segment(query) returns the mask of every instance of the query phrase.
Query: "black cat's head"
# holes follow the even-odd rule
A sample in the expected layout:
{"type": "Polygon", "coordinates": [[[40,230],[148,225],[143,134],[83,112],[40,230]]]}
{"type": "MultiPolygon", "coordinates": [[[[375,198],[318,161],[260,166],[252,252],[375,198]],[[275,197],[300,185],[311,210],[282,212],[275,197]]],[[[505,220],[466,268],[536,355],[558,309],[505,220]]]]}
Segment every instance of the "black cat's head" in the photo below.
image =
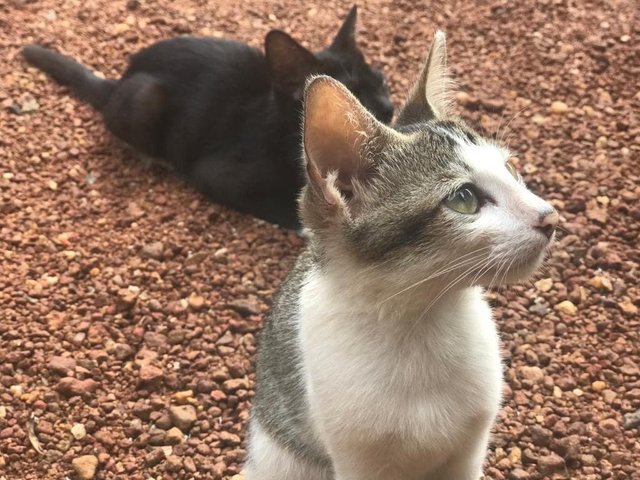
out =
{"type": "Polygon", "coordinates": [[[273,30],[268,33],[265,40],[265,50],[269,72],[275,89],[297,100],[302,100],[306,79],[311,75],[326,75],[334,78],[344,84],[377,119],[385,123],[389,123],[393,115],[393,106],[389,98],[389,91],[383,74],[368,64],[356,44],[355,37],[355,30],[357,14],[357,8],[354,4],[348,15],[330,46],[315,54],[304,47],[286,33],[278,30],[273,30]]]}

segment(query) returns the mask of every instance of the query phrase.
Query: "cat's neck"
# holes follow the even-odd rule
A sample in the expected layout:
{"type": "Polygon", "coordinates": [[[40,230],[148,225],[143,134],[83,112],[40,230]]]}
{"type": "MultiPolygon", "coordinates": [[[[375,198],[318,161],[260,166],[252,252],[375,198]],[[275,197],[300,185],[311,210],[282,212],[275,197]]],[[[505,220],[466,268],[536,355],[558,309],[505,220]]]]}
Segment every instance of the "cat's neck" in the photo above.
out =
{"type": "Polygon", "coordinates": [[[418,280],[412,283],[400,282],[382,268],[367,266],[343,260],[327,260],[317,265],[314,273],[318,283],[326,293],[337,298],[347,298],[355,310],[367,310],[379,317],[413,318],[419,315],[428,318],[436,317],[442,312],[451,311],[457,305],[465,303],[470,296],[475,297],[482,295],[482,288],[457,283],[455,276],[447,277],[440,277],[425,281],[418,280]]]}

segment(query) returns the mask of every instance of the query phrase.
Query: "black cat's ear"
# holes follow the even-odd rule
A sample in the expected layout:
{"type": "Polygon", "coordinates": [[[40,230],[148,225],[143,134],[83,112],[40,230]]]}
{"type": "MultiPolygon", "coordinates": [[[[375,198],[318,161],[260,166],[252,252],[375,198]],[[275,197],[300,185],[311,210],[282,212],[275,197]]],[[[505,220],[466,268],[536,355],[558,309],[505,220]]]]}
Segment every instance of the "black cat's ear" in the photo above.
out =
{"type": "Polygon", "coordinates": [[[405,126],[435,118],[442,118],[447,115],[449,107],[448,87],[449,81],[446,70],[446,40],[444,32],[438,30],[435,34],[431,49],[419,76],[418,80],[410,92],[408,99],[402,107],[395,123],[396,126],[405,126]]]}
{"type": "Polygon", "coordinates": [[[375,162],[370,153],[377,150],[376,145],[385,139],[390,130],[374,118],[341,83],[327,76],[319,76],[309,82],[305,92],[303,138],[303,143],[309,184],[322,204],[332,210],[344,210],[348,201],[357,196],[360,187],[365,187],[371,175],[375,174],[375,162]]]}
{"type": "Polygon", "coordinates": [[[339,30],[330,47],[333,50],[346,51],[350,51],[357,48],[355,39],[357,15],[357,6],[354,4],[339,30]]]}
{"type": "Polygon", "coordinates": [[[319,63],[315,55],[300,44],[285,32],[278,30],[271,30],[265,38],[265,53],[270,77],[276,88],[297,98],[301,98],[307,76],[319,71],[319,63]]]}

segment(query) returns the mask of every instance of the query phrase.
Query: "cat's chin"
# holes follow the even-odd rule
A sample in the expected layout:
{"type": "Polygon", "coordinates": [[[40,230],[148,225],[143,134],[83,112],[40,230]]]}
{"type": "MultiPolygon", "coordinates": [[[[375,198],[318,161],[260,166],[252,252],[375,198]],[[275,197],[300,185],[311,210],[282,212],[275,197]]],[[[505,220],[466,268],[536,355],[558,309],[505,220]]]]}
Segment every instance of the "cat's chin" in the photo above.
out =
{"type": "Polygon", "coordinates": [[[506,286],[506,285],[518,283],[526,281],[533,277],[537,273],[544,261],[547,255],[548,248],[545,247],[535,255],[526,256],[523,258],[515,258],[506,272],[502,271],[493,271],[489,272],[482,277],[479,282],[481,286],[486,287],[506,286]]]}

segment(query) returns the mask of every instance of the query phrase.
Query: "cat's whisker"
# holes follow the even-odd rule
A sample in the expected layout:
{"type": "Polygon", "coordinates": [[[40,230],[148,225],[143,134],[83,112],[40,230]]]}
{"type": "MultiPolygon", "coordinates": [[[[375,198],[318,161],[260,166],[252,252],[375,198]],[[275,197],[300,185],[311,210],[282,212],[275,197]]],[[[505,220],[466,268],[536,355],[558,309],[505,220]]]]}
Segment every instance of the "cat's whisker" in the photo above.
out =
{"type": "Polygon", "coordinates": [[[458,263],[453,265],[449,264],[445,264],[445,268],[435,272],[430,276],[423,280],[429,280],[448,272],[461,266],[462,266],[470,261],[475,257],[478,257],[478,254],[482,253],[487,250],[493,248],[490,246],[486,246],[468,253],[457,258],[458,263]],[[472,256],[470,258],[464,258],[472,256]],[[466,259],[463,261],[459,260],[466,259]]]}
{"type": "Polygon", "coordinates": [[[514,262],[515,262],[515,257],[513,257],[505,269],[500,280],[500,285],[505,285],[506,279],[509,272],[510,272],[514,262]]]}
{"type": "MultiPolygon", "coordinates": [[[[476,268],[483,269],[490,265],[491,259],[481,260],[461,274],[452,281],[433,299],[430,302],[423,311],[416,323],[423,321],[427,314],[434,305],[448,292],[457,284],[463,280],[466,276],[476,268]]],[[[415,324],[411,329],[412,330],[415,328],[415,324]]]]}
{"type": "Polygon", "coordinates": [[[507,288],[506,287],[505,283],[506,277],[517,257],[513,256],[507,267],[506,267],[502,273],[502,276],[499,282],[496,286],[496,288],[498,292],[503,291],[507,288]]]}
{"type": "Polygon", "coordinates": [[[484,259],[478,261],[473,265],[459,275],[452,281],[431,301],[414,322],[404,335],[401,341],[403,343],[411,336],[415,329],[425,318],[430,309],[447,291],[464,278],[473,270],[486,262],[488,263],[491,259],[484,259]]]}
{"type": "Polygon", "coordinates": [[[502,277],[500,281],[500,285],[504,285],[505,280],[507,275],[516,259],[516,257],[514,256],[507,267],[504,271],[502,277]]]}
{"type": "Polygon", "coordinates": [[[471,282],[471,284],[476,284],[478,280],[488,272],[490,271],[496,260],[494,259],[489,259],[485,265],[480,269],[479,270],[474,277],[471,282]]]}
{"type": "MultiPolygon", "coordinates": [[[[444,268],[423,279],[422,279],[386,298],[379,303],[382,305],[393,298],[421,285],[428,281],[468,264],[478,259],[476,257],[471,257],[452,265],[448,265],[444,268]]],[[[478,254],[484,250],[491,248],[492,247],[484,247],[464,255],[458,258],[457,261],[470,255],[478,254]]]]}
{"type": "Polygon", "coordinates": [[[402,294],[427,282],[428,281],[448,273],[457,269],[465,266],[477,260],[478,257],[474,257],[458,263],[447,267],[436,272],[428,277],[424,278],[386,298],[382,301],[380,303],[381,306],[388,301],[402,294]]]}
{"type": "Polygon", "coordinates": [[[498,278],[498,277],[501,273],[501,269],[505,266],[508,260],[509,259],[505,256],[501,258],[490,281],[488,285],[487,290],[491,290],[493,287],[494,283],[498,278]]]}
{"type": "MultiPolygon", "coordinates": [[[[435,298],[431,300],[422,316],[422,318],[427,311],[434,305],[436,304],[438,300],[444,296],[451,288],[461,281],[472,271],[476,268],[479,268],[481,271],[491,264],[492,260],[491,255],[489,258],[483,259],[477,262],[471,267],[466,270],[459,275],[442,290],[440,292],[435,298]]],[[[475,281],[475,276],[472,282],[473,284],[475,281]]]]}
{"type": "Polygon", "coordinates": [[[471,281],[471,284],[475,284],[480,277],[484,274],[499,257],[496,257],[492,255],[490,255],[488,259],[487,264],[477,271],[475,275],[471,281]]]}

